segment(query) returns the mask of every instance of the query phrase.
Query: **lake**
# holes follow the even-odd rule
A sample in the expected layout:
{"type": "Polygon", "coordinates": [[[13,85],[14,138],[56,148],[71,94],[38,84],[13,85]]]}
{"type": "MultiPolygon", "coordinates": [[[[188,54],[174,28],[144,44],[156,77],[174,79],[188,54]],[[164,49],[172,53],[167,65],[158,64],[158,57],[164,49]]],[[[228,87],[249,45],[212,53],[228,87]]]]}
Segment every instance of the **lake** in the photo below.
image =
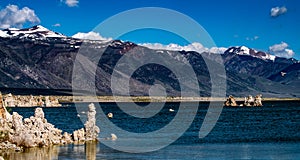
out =
{"type": "MultiPolygon", "coordinates": [[[[134,133],[135,137],[129,137],[102,124],[107,123],[100,117],[106,117],[97,114],[97,123],[100,127],[100,143],[72,144],[73,145],[55,146],[45,148],[29,149],[22,153],[11,153],[2,156],[6,159],[42,159],[79,159],[167,159],[273,159],[300,159],[300,101],[269,101],[264,103],[264,107],[245,107],[237,108],[231,107],[223,108],[222,112],[216,124],[210,133],[205,138],[199,138],[199,131],[208,108],[208,103],[202,101],[199,105],[195,103],[176,103],[154,103],[154,105],[162,105],[162,109],[149,118],[139,118],[128,114],[114,103],[100,103],[100,107],[97,107],[97,113],[113,113],[113,118],[109,119],[109,125],[120,128],[127,133],[134,133]],[[185,117],[179,120],[179,125],[170,128],[161,132],[161,136],[154,136],[143,141],[139,135],[157,132],[166,127],[177,118],[176,116],[183,105],[181,111],[186,115],[194,113],[190,107],[196,107],[195,117],[191,116],[192,120],[191,125],[187,122],[189,117],[185,117]],[[172,140],[170,145],[151,152],[141,153],[131,153],[115,150],[121,145],[128,145],[126,149],[133,151],[153,146],[150,145],[164,146],[165,142],[163,136],[172,140]],[[109,139],[111,133],[117,134],[118,138],[115,142],[109,139]],[[182,128],[188,128],[183,134],[177,132],[182,128]],[[138,145],[141,141],[145,144],[142,148],[138,145]],[[137,145],[138,149],[133,146],[137,145]],[[177,139],[177,134],[180,135],[177,139]]],[[[47,120],[58,128],[70,133],[77,129],[82,128],[86,117],[88,103],[81,103],[77,104],[64,104],[64,107],[56,108],[43,108],[47,120]]],[[[35,107],[28,108],[11,108],[11,110],[17,112],[24,117],[29,117],[33,115],[35,107]]],[[[138,105],[146,107],[147,103],[137,103],[138,105]]],[[[121,103],[121,105],[132,105],[129,103],[121,103]]]]}

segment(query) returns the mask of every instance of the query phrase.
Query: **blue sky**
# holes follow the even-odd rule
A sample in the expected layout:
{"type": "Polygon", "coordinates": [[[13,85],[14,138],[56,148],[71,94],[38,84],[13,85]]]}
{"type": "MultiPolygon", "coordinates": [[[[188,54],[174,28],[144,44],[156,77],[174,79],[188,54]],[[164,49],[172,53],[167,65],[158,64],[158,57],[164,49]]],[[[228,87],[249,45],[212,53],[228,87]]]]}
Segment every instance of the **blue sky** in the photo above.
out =
{"type": "MultiPolygon", "coordinates": [[[[222,47],[245,45],[249,47],[265,51],[269,51],[271,46],[275,47],[274,54],[285,54],[285,51],[292,50],[295,58],[300,59],[300,0],[294,0],[211,0],[207,1],[195,0],[125,0],[127,1],[111,0],[107,1],[73,0],[0,0],[0,10],[5,10],[8,5],[14,5],[18,6],[20,10],[27,7],[34,12],[39,21],[38,23],[52,30],[71,36],[79,32],[89,32],[101,22],[114,15],[127,10],[142,7],[162,7],[178,11],[190,17],[199,23],[208,32],[215,42],[217,46],[222,47]],[[271,9],[277,7],[282,7],[277,16],[271,16],[271,9]],[[283,49],[277,53],[278,49],[283,49]]],[[[176,36],[169,33],[157,32],[154,30],[149,30],[144,32],[140,31],[125,35],[121,38],[132,41],[136,43],[155,42],[164,44],[173,43],[177,43],[180,45],[187,45],[185,41],[176,36]]],[[[27,27],[32,24],[28,21],[23,23],[23,27],[27,27]]],[[[99,33],[106,37],[111,36],[104,33],[99,33]]],[[[0,12],[0,22],[5,23],[1,19],[1,11],[0,12]]],[[[17,27],[12,25],[10,27],[17,27]]]]}

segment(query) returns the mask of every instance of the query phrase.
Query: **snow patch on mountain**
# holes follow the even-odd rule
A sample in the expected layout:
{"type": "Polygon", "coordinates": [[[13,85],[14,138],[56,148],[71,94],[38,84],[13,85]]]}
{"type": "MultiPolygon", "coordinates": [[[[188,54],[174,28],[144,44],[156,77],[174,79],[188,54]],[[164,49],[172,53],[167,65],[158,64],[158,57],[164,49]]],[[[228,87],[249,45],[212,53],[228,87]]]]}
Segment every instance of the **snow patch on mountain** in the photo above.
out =
{"type": "Polygon", "coordinates": [[[0,31],[0,37],[9,37],[9,35],[5,32],[1,30],[0,31]]]}
{"type": "Polygon", "coordinates": [[[241,46],[240,48],[240,52],[236,53],[239,54],[246,55],[250,55],[250,49],[249,48],[245,46],[241,46]]]}
{"type": "Polygon", "coordinates": [[[4,38],[11,37],[28,38],[37,39],[54,38],[67,38],[64,35],[56,32],[54,32],[40,25],[38,25],[33,27],[24,29],[11,28],[5,29],[0,31],[0,37],[6,37],[4,38]]]}
{"type": "Polygon", "coordinates": [[[247,47],[245,46],[237,46],[235,47],[231,47],[226,50],[225,53],[228,53],[242,55],[246,55],[262,59],[267,60],[269,60],[274,61],[276,57],[276,56],[260,51],[255,50],[247,47]]]}

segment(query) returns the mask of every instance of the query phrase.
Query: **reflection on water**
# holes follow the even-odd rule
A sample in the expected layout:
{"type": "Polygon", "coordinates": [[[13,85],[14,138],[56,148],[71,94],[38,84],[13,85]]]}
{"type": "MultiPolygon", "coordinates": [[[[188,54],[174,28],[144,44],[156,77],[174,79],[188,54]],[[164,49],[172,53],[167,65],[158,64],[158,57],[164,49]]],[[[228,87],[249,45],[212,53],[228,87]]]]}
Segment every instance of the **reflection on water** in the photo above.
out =
{"type": "Polygon", "coordinates": [[[214,159],[300,159],[300,153],[299,151],[300,143],[252,143],[216,144],[181,145],[171,145],[161,150],[153,152],[147,153],[136,154],[121,152],[111,149],[95,142],[88,142],[84,144],[69,145],[27,149],[24,153],[19,153],[1,154],[5,160],[76,160],[90,160],[103,159],[107,160],[122,159],[166,159],[183,160],[214,159]]]}
{"type": "Polygon", "coordinates": [[[69,159],[81,159],[92,160],[96,160],[97,146],[97,142],[90,141],[83,144],[68,145],[60,146],[52,146],[40,148],[29,148],[24,150],[24,152],[20,152],[0,153],[0,155],[6,160],[48,160],[69,159]],[[70,158],[70,156],[73,152],[74,156],[71,156],[73,158],[70,158]]]}
{"type": "Polygon", "coordinates": [[[57,146],[49,146],[51,147],[37,148],[33,148],[25,149],[24,152],[12,152],[8,154],[9,153],[2,153],[3,158],[6,160],[43,160],[51,160],[58,159],[59,147],[57,146]]]}
{"type": "Polygon", "coordinates": [[[97,147],[97,143],[93,142],[89,141],[91,142],[86,142],[85,147],[86,159],[89,160],[96,160],[97,147]]]}
{"type": "Polygon", "coordinates": [[[58,155],[59,159],[68,159],[72,160],[75,159],[80,160],[78,159],[87,160],[96,160],[96,156],[97,152],[100,152],[100,149],[98,145],[100,144],[100,143],[92,141],[89,141],[83,144],[73,144],[61,146],[60,147],[59,151],[60,151],[58,155]]]}

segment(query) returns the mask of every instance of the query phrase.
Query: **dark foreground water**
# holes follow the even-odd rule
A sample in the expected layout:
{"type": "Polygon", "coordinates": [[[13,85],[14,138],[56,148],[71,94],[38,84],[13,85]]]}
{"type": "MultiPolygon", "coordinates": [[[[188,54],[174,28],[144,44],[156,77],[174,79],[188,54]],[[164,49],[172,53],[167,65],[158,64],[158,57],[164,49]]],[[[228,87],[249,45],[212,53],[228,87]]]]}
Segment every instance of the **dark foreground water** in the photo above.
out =
{"type": "MultiPolygon", "coordinates": [[[[117,133],[119,132],[108,131],[101,128],[100,139],[100,143],[91,143],[74,145],[54,146],[49,148],[33,149],[26,150],[26,153],[14,153],[2,155],[7,159],[61,159],[145,159],[246,159],[300,159],[300,102],[294,101],[288,102],[265,102],[264,107],[234,108],[223,108],[222,112],[216,124],[211,132],[205,138],[199,138],[199,131],[208,108],[208,103],[200,103],[197,113],[188,129],[179,139],[175,139],[171,145],[156,151],[145,153],[125,153],[108,147],[103,144],[113,144],[117,145],[121,142],[126,142],[130,146],[138,143],[139,138],[125,138],[121,135],[117,135],[118,139],[114,142],[106,138],[112,133],[117,133]]],[[[167,103],[160,111],[160,112],[149,118],[137,118],[124,113],[115,103],[101,103],[101,108],[105,114],[111,112],[114,116],[111,120],[112,124],[129,132],[140,134],[157,131],[166,126],[173,120],[177,113],[179,107],[179,103],[167,103]],[[174,112],[169,111],[173,108],[174,112]]],[[[87,107],[88,104],[77,104],[77,108],[72,104],[66,104],[65,107],[57,108],[43,108],[48,121],[64,131],[70,132],[83,127],[80,117],[84,121],[86,117],[87,107]]],[[[30,108],[12,108],[12,111],[16,111],[24,117],[31,117],[34,113],[34,107],[30,108]]],[[[192,112],[190,107],[196,105],[196,103],[183,103],[184,109],[184,113],[188,114],[192,112]]],[[[147,140],[145,146],[152,143],[161,143],[161,137],[154,137],[147,140]]],[[[174,128],[168,132],[164,132],[162,136],[172,137],[178,128],[174,128]]],[[[182,119],[182,124],[185,124],[186,119],[182,119]]],[[[96,108],[99,114],[100,108],[96,108]]],[[[147,104],[140,103],[142,106],[147,104]]],[[[100,124],[99,119],[96,123],[100,124]]],[[[162,105],[158,102],[157,105],[162,105]]]]}

